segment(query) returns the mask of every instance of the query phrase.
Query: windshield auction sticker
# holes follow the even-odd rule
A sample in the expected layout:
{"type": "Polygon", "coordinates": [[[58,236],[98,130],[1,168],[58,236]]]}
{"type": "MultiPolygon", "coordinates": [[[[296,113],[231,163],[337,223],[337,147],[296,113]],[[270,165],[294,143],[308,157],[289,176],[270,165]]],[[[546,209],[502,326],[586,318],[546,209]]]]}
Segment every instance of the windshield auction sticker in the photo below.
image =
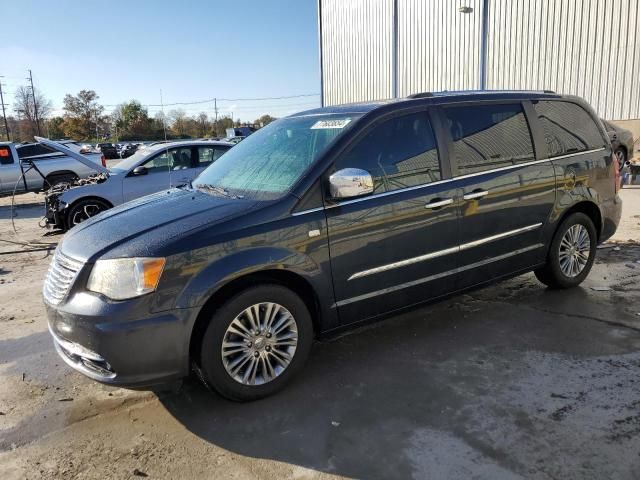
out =
{"type": "Polygon", "coordinates": [[[320,120],[310,127],[312,129],[341,129],[345,127],[351,120],[351,118],[343,118],[345,119],[325,120],[320,120]]]}

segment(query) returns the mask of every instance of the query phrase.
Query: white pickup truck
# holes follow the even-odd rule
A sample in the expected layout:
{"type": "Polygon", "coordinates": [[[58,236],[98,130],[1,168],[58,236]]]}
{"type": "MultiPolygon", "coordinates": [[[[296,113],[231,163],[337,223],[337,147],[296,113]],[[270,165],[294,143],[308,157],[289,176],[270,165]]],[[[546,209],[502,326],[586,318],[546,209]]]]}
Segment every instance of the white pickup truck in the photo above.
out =
{"type": "Polygon", "coordinates": [[[93,174],[106,171],[104,158],[100,152],[82,151],[82,145],[71,141],[60,142],[71,150],[80,154],[74,158],[69,155],[57,151],[48,146],[41,143],[19,144],[4,142],[0,142],[0,195],[8,195],[14,192],[37,191],[48,190],[51,186],[61,183],[70,183],[81,178],[85,178],[93,174]]]}

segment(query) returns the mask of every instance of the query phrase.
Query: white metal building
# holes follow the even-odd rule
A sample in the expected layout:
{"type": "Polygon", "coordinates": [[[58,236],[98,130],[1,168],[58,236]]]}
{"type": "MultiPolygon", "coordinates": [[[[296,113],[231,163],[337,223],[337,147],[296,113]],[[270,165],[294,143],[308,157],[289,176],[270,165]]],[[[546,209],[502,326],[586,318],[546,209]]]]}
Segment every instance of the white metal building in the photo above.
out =
{"type": "Polygon", "coordinates": [[[318,0],[321,75],[323,104],[327,105],[406,96],[413,93],[429,91],[481,89],[519,89],[548,90],[582,96],[588,100],[602,117],[614,120],[640,119],[640,0],[318,0]]]}

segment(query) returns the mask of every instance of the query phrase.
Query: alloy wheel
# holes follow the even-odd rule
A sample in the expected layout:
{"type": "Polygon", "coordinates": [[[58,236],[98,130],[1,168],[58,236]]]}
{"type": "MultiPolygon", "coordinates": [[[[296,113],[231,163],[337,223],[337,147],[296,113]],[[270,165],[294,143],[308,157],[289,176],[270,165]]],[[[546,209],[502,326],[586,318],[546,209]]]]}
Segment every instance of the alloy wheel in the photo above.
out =
{"type": "Polygon", "coordinates": [[[222,359],[225,370],[235,381],[245,385],[260,385],[270,382],[283,373],[290,364],[294,356],[298,342],[298,333],[296,321],[291,313],[284,307],[276,303],[266,302],[252,305],[244,310],[234,318],[227,328],[223,338],[221,350],[222,359]]]}
{"type": "Polygon", "coordinates": [[[565,233],[560,243],[559,252],[560,269],[565,276],[572,278],[578,276],[583,271],[589,260],[591,245],[589,233],[586,227],[580,224],[574,224],[565,233]]]}
{"type": "Polygon", "coordinates": [[[86,203],[81,208],[74,212],[71,219],[71,223],[73,226],[77,225],[91,217],[93,217],[105,209],[101,205],[90,203],[86,203]]]}

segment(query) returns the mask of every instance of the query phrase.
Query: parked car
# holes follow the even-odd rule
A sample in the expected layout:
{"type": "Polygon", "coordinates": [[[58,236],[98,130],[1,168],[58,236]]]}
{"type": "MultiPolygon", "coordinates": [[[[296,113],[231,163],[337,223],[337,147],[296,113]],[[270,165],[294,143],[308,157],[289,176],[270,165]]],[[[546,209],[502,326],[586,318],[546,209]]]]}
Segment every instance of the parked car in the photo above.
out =
{"type": "Polygon", "coordinates": [[[633,157],[634,144],[634,140],[632,132],[616,125],[606,120],[601,119],[606,129],[612,145],[615,154],[618,159],[618,161],[621,166],[625,165],[627,161],[633,157]]]}
{"type": "Polygon", "coordinates": [[[120,158],[118,151],[116,147],[113,143],[97,143],[96,148],[100,150],[106,159],[115,159],[120,158]]]}
{"type": "Polygon", "coordinates": [[[0,195],[6,195],[14,192],[39,191],[46,190],[58,184],[72,182],[81,178],[86,178],[91,175],[106,169],[104,159],[100,153],[90,153],[80,156],[81,145],[71,141],[60,143],[67,149],[76,153],[78,157],[73,157],[60,152],[40,143],[31,143],[19,144],[4,142],[0,142],[0,195]]]}
{"type": "Polygon", "coordinates": [[[540,281],[554,289],[579,286],[593,266],[597,245],[614,234],[621,215],[617,162],[604,129],[592,109],[578,97],[532,92],[425,94],[389,102],[335,106],[303,112],[275,121],[247,138],[198,175],[192,186],[164,191],[107,211],[71,230],[58,247],[44,285],[44,298],[55,347],[64,361],[87,376],[107,384],[140,387],[186,377],[192,367],[209,386],[232,400],[252,400],[274,393],[299,372],[310,351],[313,338],[334,333],[458,292],[533,270],[540,281]]]}
{"type": "Polygon", "coordinates": [[[139,144],[130,144],[132,143],[123,145],[122,150],[121,148],[120,155],[122,159],[127,158],[131,156],[138,150],[139,144]]]}
{"type": "MultiPolygon", "coordinates": [[[[140,150],[108,170],[107,174],[85,184],[71,188],[53,191],[46,196],[45,201],[46,206],[45,227],[66,230],[105,210],[145,195],[188,183],[234,145],[221,142],[198,142],[188,141],[169,144],[159,144],[140,150]]],[[[49,147],[64,151],[64,147],[49,141],[49,147]]]]}
{"type": "Polygon", "coordinates": [[[248,137],[240,136],[233,136],[235,137],[230,137],[223,139],[223,141],[236,144],[248,137]]]}

